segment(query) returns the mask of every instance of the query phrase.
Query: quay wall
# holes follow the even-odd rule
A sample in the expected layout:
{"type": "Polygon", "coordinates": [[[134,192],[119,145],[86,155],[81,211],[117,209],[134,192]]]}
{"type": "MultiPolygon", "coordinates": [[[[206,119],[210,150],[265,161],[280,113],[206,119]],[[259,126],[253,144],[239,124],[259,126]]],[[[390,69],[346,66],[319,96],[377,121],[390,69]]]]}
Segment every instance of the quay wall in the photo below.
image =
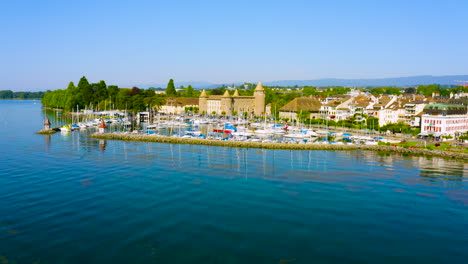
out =
{"type": "Polygon", "coordinates": [[[440,150],[434,150],[414,148],[407,148],[390,146],[368,145],[347,145],[325,144],[296,144],[274,143],[251,142],[211,140],[169,137],[164,136],[146,135],[115,133],[94,133],[89,136],[93,138],[115,140],[134,141],[179,144],[189,144],[204,145],[229,147],[248,148],[276,149],[285,150],[369,150],[390,153],[396,153],[416,155],[437,156],[456,159],[460,161],[468,161],[468,153],[455,152],[440,150]]]}

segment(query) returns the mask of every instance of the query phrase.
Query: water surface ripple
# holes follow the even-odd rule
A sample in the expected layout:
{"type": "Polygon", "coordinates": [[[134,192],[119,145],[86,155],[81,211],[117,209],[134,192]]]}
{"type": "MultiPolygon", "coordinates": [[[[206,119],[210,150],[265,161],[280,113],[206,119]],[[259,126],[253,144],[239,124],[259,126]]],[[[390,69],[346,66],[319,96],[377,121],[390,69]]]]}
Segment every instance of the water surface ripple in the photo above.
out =
{"type": "MultiPolygon", "coordinates": [[[[468,190],[466,163],[441,158],[413,157],[391,153],[385,155],[367,151],[303,151],[248,149],[135,142],[105,141],[88,138],[86,131],[46,136],[33,134],[41,128],[44,114],[38,101],[0,101],[0,263],[397,263],[465,263],[468,258],[468,190]]],[[[54,126],[65,121],[52,116],[54,126]]]]}

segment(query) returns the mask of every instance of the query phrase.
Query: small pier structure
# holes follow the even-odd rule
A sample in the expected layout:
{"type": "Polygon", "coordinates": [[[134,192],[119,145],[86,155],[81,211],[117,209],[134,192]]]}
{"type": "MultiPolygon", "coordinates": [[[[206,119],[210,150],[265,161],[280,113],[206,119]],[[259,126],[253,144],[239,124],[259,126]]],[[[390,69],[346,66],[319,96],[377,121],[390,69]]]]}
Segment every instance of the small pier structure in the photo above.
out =
{"type": "Polygon", "coordinates": [[[99,128],[99,133],[103,133],[105,132],[105,128],[107,128],[106,124],[105,123],[104,118],[101,118],[101,122],[98,128],[99,128]]]}

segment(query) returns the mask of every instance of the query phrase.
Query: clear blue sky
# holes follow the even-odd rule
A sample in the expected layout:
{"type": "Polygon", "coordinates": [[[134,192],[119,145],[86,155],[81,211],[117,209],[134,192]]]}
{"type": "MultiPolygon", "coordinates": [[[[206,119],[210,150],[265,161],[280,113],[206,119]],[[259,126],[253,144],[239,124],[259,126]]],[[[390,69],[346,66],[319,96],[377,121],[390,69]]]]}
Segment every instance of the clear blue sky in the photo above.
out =
{"type": "Polygon", "coordinates": [[[1,37],[0,90],[30,91],[65,88],[70,80],[77,82],[84,74],[92,83],[101,80],[121,87],[155,83],[166,83],[171,77],[176,81],[206,81],[215,83],[330,78],[377,78],[422,75],[468,74],[468,1],[395,0],[349,1],[330,0],[234,1],[116,1],[19,1],[2,1],[0,21],[1,37]]]}

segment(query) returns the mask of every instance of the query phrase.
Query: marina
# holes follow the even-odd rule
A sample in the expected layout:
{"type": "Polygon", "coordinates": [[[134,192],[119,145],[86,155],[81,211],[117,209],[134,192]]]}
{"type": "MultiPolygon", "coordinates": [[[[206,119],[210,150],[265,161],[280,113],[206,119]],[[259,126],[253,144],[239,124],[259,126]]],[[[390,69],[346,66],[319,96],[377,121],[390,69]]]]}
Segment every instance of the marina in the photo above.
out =
{"type": "MultiPolygon", "coordinates": [[[[300,125],[278,124],[274,119],[252,120],[247,120],[239,118],[211,117],[196,115],[158,115],[151,118],[146,117],[142,123],[140,118],[134,118],[115,110],[99,113],[87,113],[89,122],[84,120],[76,124],[70,123],[50,129],[50,117],[46,117],[43,129],[36,133],[41,134],[51,134],[60,131],[64,136],[73,131],[87,131],[90,137],[134,141],[158,142],[176,144],[187,144],[255,148],[305,150],[371,150],[385,152],[395,152],[415,155],[438,156],[463,160],[468,160],[468,150],[465,145],[457,142],[437,143],[419,140],[414,137],[390,137],[386,134],[368,130],[353,130],[354,135],[344,128],[300,125]],[[412,142],[406,143],[407,140],[412,142]]],[[[62,123],[72,122],[79,117],[68,119],[61,119],[62,123]]],[[[80,116],[75,113],[70,116],[80,116]]]]}
{"type": "Polygon", "coordinates": [[[1,21],[4,38],[0,90],[0,264],[372,264],[468,264],[468,85],[466,39],[468,1],[394,1],[84,1],[3,1],[1,21]]]}

